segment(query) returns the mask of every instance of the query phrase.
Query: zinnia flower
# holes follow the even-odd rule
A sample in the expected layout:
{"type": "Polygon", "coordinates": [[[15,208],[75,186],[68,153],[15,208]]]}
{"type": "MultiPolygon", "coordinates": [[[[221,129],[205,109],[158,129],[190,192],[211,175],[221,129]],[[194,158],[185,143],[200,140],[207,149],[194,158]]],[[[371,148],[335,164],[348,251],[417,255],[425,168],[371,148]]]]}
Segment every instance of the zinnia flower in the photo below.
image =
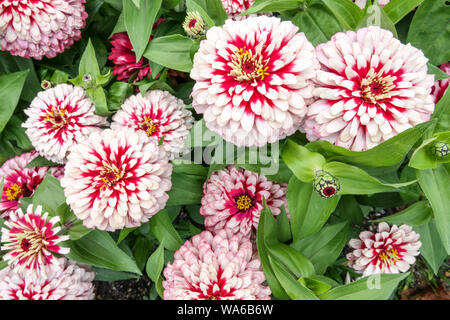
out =
{"type": "Polygon", "coordinates": [[[284,205],[287,211],[286,192],[287,184],[283,183],[279,184],[269,180],[264,176],[241,168],[238,169],[233,166],[228,167],[212,174],[209,179],[204,185],[203,190],[204,194],[202,198],[200,212],[205,218],[205,226],[207,230],[216,231],[223,229],[229,229],[236,233],[240,232],[248,236],[252,230],[252,227],[257,228],[261,211],[263,208],[263,198],[266,198],[266,203],[275,216],[281,214],[281,206],[284,205]]]}
{"type": "Polygon", "coordinates": [[[198,11],[194,11],[196,12],[188,12],[184,22],[183,27],[187,35],[193,38],[197,37],[201,35],[205,32],[205,25],[204,21],[202,17],[198,11]]]}
{"type": "Polygon", "coordinates": [[[127,128],[122,128],[115,130],[108,129],[98,134],[91,135],[89,139],[72,147],[65,170],[65,176],[61,181],[68,203],[77,217],[82,220],[85,227],[111,231],[128,227],[135,227],[147,221],[164,207],[168,199],[167,191],[171,189],[171,177],[172,167],[169,163],[165,150],[143,132],[127,128]]]}
{"type": "Polygon", "coordinates": [[[164,271],[164,275],[166,279],[163,283],[165,300],[270,300],[270,289],[262,284],[265,280],[260,261],[253,253],[252,245],[249,239],[240,234],[234,235],[229,231],[222,230],[215,236],[208,231],[204,231],[185,243],[174,255],[174,262],[168,264],[164,271]]]}
{"type": "Polygon", "coordinates": [[[148,92],[143,96],[139,93],[128,98],[123,104],[121,109],[113,116],[112,129],[123,127],[129,127],[146,133],[148,137],[158,143],[161,143],[172,159],[179,155],[184,149],[184,142],[189,133],[193,123],[192,113],[188,110],[182,100],[175,97],[168,92],[159,90],[153,90],[148,92]]]}
{"type": "MultiPolygon", "coordinates": [[[[437,104],[443,96],[445,93],[448,87],[450,82],[450,78],[449,78],[441,80],[437,81],[436,81],[433,87],[432,93],[434,97],[435,104],[437,104]]],[[[440,69],[450,75],[450,63],[448,62],[442,65],[441,64],[440,69]]]]}
{"type": "Polygon", "coordinates": [[[229,17],[234,17],[244,12],[249,9],[251,5],[256,1],[254,0],[222,0],[222,3],[224,8],[226,12],[229,17]]]}
{"type": "Polygon", "coordinates": [[[10,213],[10,219],[5,222],[6,228],[2,228],[1,240],[4,244],[0,249],[8,252],[2,258],[8,261],[9,265],[13,264],[15,266],[14,271],[21,272],[26,269],[33,274],[45,273],[44,266],[58,262],[52,253],[63,254],[69,253],[69,249],[61,247],[57,243],[68,240],[70,236],[58,236],[57,234],[61,229],[61,227],[54,227],[60,220],[59,216],[53,217],[47,222],[48,214],[46,211],[42,216],[42,207],[38,206],[33,210],[33,205],[29,205],[25,214],[20,208],[17,211],[10,213]]]}
{"type": "Polygon", "coordinates": [[[0,183],[3,177],[4,185],[0,200],[0,209],[1,217],[5,219],[9,219],[9,213],[18,209],[18,205],[20,198],[27,197],[31,197],[38,186],[45,177],[48,170],[58,179],[63,171],[63,167],[56,167],[52,168],[44,167],[40,167],[26,168],[27,165],[38,155],[36,151],[31,151],[33,152],[24,153],[6,161],[0,169],[0,183]]]}
{"type": "Polygon", "coordinates": [[[81,38],[81,30],[85,25],[85,20],[88,16],[84,7],[85,0],[4,0],[0,2],[0,36],[1,50],[10,51],[12,55],[20,56],[26,58],[32,58],[40,60],[45,56],[51,59],[66,49],[70,47],[73,43],[81,38]]]}
{"type": "Polygon", "coordinates": [[[381,273],[396,273],[409,271],[410,265],[415,263],[415,256],[419,255],[419,249],[421,246],[419,239],[420,235],[412,230],[412,227],[405,225],[400,226],[394,225],[391,228],[387,223],[383,222],[378,225],[378,232],[375,234],[369,231],[364,231],[360,233],[359,238],[350,240],[349,245],[355,250],[345,256],[350,260],[349,266],[364,276],[381,273]]]}
{"type": "Polygon", "coordinates": [[[313,91],[318,100],[309,107],[304,129],[309,140],[324,139],[336,145],[357,151],[369,149],[407,129],[429,120],[434,110],[433,98],[430,94],[434,76],[427,74],[427,59],[420,50],[408,45],[401,44],[399,40],[394,38],[392,32],[373,26],[334,35],[331,41],[319,45],[316,49],[318,58],[323,68],[317,73],[318,87],[313,91]]]}
{"type": "Polygon", "coordinates": [[[26,133],[35,149],[44,157],[56,163],[65,163],[70,147],[82,141],[95,132],[102,131],[99,127],[107,124],[106,119],[94,114],[95,110],[93,102],[87,97],[83,88],[65,84],[61,84],[53,88],[39,92],[37,96],[31,103],[29,108],[24,111],[28,118],[26,122],[21,125],[26,129],[26,133]]]}
{"type": "Polygon", "coordinates": [[[58,264],[44,266],[45,274],[38,277],[28,277],[23,273],[15,273],[10,266],[0,271],[0,300],[92,300],[94,297],[94,287],[92,282],[95,276],[94,272],[89,271],[83,267],[65,258],[58,258],[58,264]]]}
{"type": "Polygon", "coordinates": [[[276,141],[294,133],[300,126],[306,111],[306,106],[312,97],[313,85],[311,79],[315,78],[319,65],[315,57],[314,49],[303,33],[297,33],[298,28],[289,21],[282,22],[279,18],[260,16],[239,21],[227,20],[223,27],[213,27],[207,32],[206,39],[201,42],[199,51],[195,55],[191,76],[196,82],[192,92],[193,106],[197,112],[203,114],[207,127],[238,146],[262,146],[276,141]]]}
{"type": "MultiPolygon", "coordinates": [[[[362,9],[364,9],[366,5],[367,1],[368,0],[354,0],[355,4],[356,4],[362,9]]],[[[378,0],[378,4],[382,7],[389,3],[391,1],[389,0],[378,0]]]]}

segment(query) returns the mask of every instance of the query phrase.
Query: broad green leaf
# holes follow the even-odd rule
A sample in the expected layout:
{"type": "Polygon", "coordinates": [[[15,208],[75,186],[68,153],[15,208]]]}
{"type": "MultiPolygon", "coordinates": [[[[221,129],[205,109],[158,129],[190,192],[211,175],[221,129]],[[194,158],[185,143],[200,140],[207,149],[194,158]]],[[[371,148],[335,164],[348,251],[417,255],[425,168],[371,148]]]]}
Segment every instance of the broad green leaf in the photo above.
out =
{"type": "Polygon", "coordinates": [[[421,235],[419,240],[423,244],[420,248],[420,253],[425,259],[431,267],[434,273],[437,274],[440,267],[447,256],[446,250],[441,241],[436,225],[435,220],[430,221],[432,222],[418,226],[414,226],[414,230],[421,235]]]}
{"type": "Polygon", "coordinates": [[[342,222],[337,224],[324,226],[320,231],[305,238],[296,241],[291,246],[305,255],[313,264],[317,274],[323,274],[326,270],[328,266],[335,262],[347,242],[348,232],[348,222],[342,222]]]}
{"type": "Polygon", "coordinates": [[[38,155],[32,161],[26,165],[26,168],[40,167],[45,166],[49,167],[60,166],[60,164],[55,163],[43,157],[38,155]]]}
{"type": "Polygon", "coordinates": [[[450,90],[446,90],[444,95],[435,106],[435,110],[430,119],[437,121],[433,123],[433,127],[428,130],[427,131],[424,136],[426,138],[430,138],[433,133],[450,131],[450,90]]]}
{"type": "Polygon", "coordinates": [[[392,215],[381,218],[373,221],[374,222],[379,222],[383,221],[392,224],[398,224],[396,225],[406,224],[412,226],[417,226],[422,225],[428,223],[432,216],[432,210],[430,204],[425,199],[424,201],[420,201],[413,204],[407,208],[399,212],[392,215]]]}
{"type": "Polygon", "coordinates": [[[421,4],[424,0],[390,0],[383,8],[383,10],[394,24],[398,23],[399,21],[415,8],[421,4]]]}
{"type": "Polygon", "coordinates": [[[133,279],[137,279],[140,277],[139,276],[133,273],[124,272],[107,269],[104,268],[94,267],[93,270],[95,273],[95,281],[105,281],[109,282],[116,281],[133,279]]]}
{"type": "Polygon", "coordinates": [[[431,63],[437,66],[442,64],[450,60],[450,52],[448,49],[448,40],[450,36],[450,25],[448,19],[450,12],[450,6],[446,4],[446,0],[424,0],[417,10],[412,20],[408,34],[407,42],[422,50],[431,63]]]}
{"type": "Polygon", "coordinates": [[[269,261],[273,269],[275,275],[281,285],[292,300],[318,300],[317,296],[309,289],[299,282],[294,279],[291,274],[284,269],[277,261],[273,259],[269,255],[269,261]]]}
{"type": "Polygon", "coordinates": [[[137,238],[135,243],[133,247],[133,255],[140,270],[143,270],[152,252],[153,246],[153,241],[148,238],[148,237],[141,236],[137,238]]]}
{"type": "Polygon", "coordinates": [[[450,164],[438,164],[435,169],[416,170],[416,173],[420,186],[427,197],[431,205],[436,222],[436,226],[442,242],[448,254],[450,254],[450,216],[449,212],[450,202],[450,190],[449,186],[450,176],[450,164]]]}
{"type": "Polygon", "coordinates": [[[361,278],[348,284],[334,288],[319,296],[320,299],[325,300],[385,300],[389,298],[392,293],[397,287],[399,283],[409,275],[409,273],[403,273],[399,274],[377,274],[370,276],[361,278]]]}
{"type": "Polygon", "coordinates": [[[107,98],[108,96],[107,102],[108,100],[108,109],[114,111],[119,110],[125,99],[133,93],[133,86],[130,84],[125,82],[119,81],[113,83],[108,91],[107,98]]]}
{"type": "Polygon", "coordinates": [[[13,114],[1,134],[1,138],[0,143],[6,143],[16,146],[20,149],[20,154],[24,151],[29,151],[33,149],[33,147],[26,133],[25,128],[21,127],[24,120],[17,115],[13,114]]]}
{"type": "Polygon", "coordinates": [[[432,143],[436,142],[437,138],[433,136],[432,138],[424,140],[420,146],[415,150],[410,159],[409,166],[416,169],[421,169],[436,168],[436,159],[430,154],[429,148],[432,143]]]}
{"type": "Polygon", "coordinates": [[[162,0],[140,0],[140,6],[138,7],[129,0],[123,0],[124,23],[135,53],[136,53],[136,61],[139,61],[144,53],[149,41],[155,20],[162,3],[162,0]]]}
{"type": "Polygon", "coordinates": [[[92,44],[92,42],[90,38],[84,52],[80,61],[79,68],[79,75],[83,76],[86,75],[91,75],[92,79],[93,78],[97,76],[100,75],[100,70],[98,64],[94,47],[92,44]]]}
{"type": "Polygon", "coordinates": [[[219,26],[223,25],[225,21],[228,17],[226,12],[222,4],[222,0],[186,0],[187,11],[189,12],[198,11],[209,27],[215,26],[219,26]]]}
{"type": "Polygon", "coordinates": [[[148,59],[166,67],[185,72],[190,72],[193,65],[191,57],[191,50],[195,45],[194,41],[187,37],[176,34],[157,38],[152,40],[147,47],[143,55],[148,59]]]}
{"type": "Polygon", "coordinates": [[[88,88],[86,91],[87,95],[93,100],[95,107],[95,112],[97,115],[104,116],[108,116],[112,113],[108,108],[107,101],[104,89],[101,86],[93,88],[88,88]]]}
{"type": "Polygon", "coordinates": [[[291,228],[294,242],[306,237],[316,232],[325,224],[329,217],[336,207],[339,200],[339,195],[331,198],[322,198],[317,192],[313,190],[313,184],[299,181],[296,177],[292,177],[288,185],[286,198],[287,196],[288,205],[291,218],[291,228]]]}
{"type": "Polygon", "coordinates": [[[435,78],[435,81],[441,80],[449,78],[449,75],[445,72],[439,68],[428,62],[427,64],[428,68],[428,73],[430,74],[434,74],[435,78]]]}
{"type": "Polygon", "coordinates": [[[324,166],[323,170],[330,173],[338,179],[341,187],[340,192],[341,195],[348,194],[373,194],[375,193],[392,191],[401,187],[410,185],[412,182],[393,184],[384,184],[377,179],[371,176],[363,170],[357,167],[338,162],[329,162],[324,166]]]}
{"type": "Polygon", "coordinates": [[[304,10],[297,13],[292,19],[292,23],[293,23],[300,28],[300,32],[304,32],[308,40],[314,45],[317,45],[329,41],[333,35],[339,32],[345,31],[338,19],[322,2],[316,1],[309,7],[304,10]]]}
{"type": "Polygon", "coordinates": [[[0,100],[1,104],[0,111],[0,133],[2,132],[13,114],[18,102],[23,88],[26,80],[30,70],[26,70],[22,71],[4,75],[0,75],[0,100]]]}
{"type": "Polygon", "coordinates": [[[118,246],[131,232],[132,232],[138,228],[136,227],[132,227],[134,228],[125,228],[120,230],[119,236],[116,243],[117,243],[118,246]]]}
{"type": "Polygon", "coordinates": [[[39,185],[32,196],[32,200],[34,205],[41,205],[44,209],[44,210],[48,211],[50,215],[56,215],[58,209],[61,205],[66,203],[66,199],[64,194],[64,190],[61,186],[60,181],[56,178],[47,173],[47,174],[43,181],[39,185]]]}
{"type": "Polygon", "coordinates": [[[325,158],[321,154],[314,152],[309,151],[306,147],[301,146],[290,140],[287,140],[286,146],[284,148],[282,153],[282,157],[285,163],[298,179],[304,182],[310,182],[314,180],[316,170],[321,170],[326,162],[325,158]]]}
{"type": "Polygon", "coordinates": [[[292,236],[289,218],[287,214],[284,206],[282,206],[280,215],[278,215],[276,219],[278,228],[278,238],[280,242],[286,242],[290,240],[291,240],[292,236]]]}
{"type": "Polygon", "coordinates": [[[161,274],[162,270],[164,266],[164,246],[162,242],[158,247],[152,254],[149,258],[146,265],[146,269],[147,275],[153,280],[151,281],[157,282],[157,281],[161,274]]]}
{"type": "Polygon", "coordinates": [[[276,1],[270,0],[256,0],[247,11],[241,14],[246,15],[250,14],[266,12],[278,12],[286,10],[296,9],[300,7],[301,4],[305,2],[305,0],[280,0],[276,1]]]}
{"type": "Polygon", "coordinates": [[[291,247],[282,243],[276,243],[267,247],[269,251],[269,255],[286,267],[289,271],[297,277],[305,276],[307,277],[313,275],[315,271],[313,264],[303,254],[291,247]]]}
{"type": "Polygon", "coordinates": [[[93,229],[88,228],[83,225],[83,221],[77,218],[66,203],[62,203],[56,210],[56,215],[60,216],[60,224],[66,228],[66,232],[64,232],[70,236],[70,240],[77,240],[81,238],[93,230],[93,229]]]}
{"type": "Polygon", "coordinates": [[[362,152],[352,151],[345,148],[333,145],[330,142],[322,140],[311,142],[306,147],[312,151],[321,153],[328,161],[332,160],[346,162],[352,164],[361,165],[369,167],[374,167],[391,166],[401,161],[414,145],[422,136],[425,130],[431,126],[434,122],[430,121],[418,125],[403,132],[373,148],[362,152]]]}
{"type": "Polygon", "coordinates": [[[304,286],[310,290],[316,295],[320,295],[326,292],[332,288],[332,287],[328,282],[324,282],[318,279],[306,277],[301,277],[298,281],[304,286]]]}
{"type": "Polygon", "coordinates": [[[118,247],[117,245],[107,232],[98,230],[94,230],[80,239],[75,241],[70,240],[64,243],[70,248],[70,252],[66,255],[71,259],[83,263],[89,264],[98,267],[110,269],[118,271],[123,271],[135,273],[141,275],[141,273],[134,260],[118,247]]]}
{"type": "Polygon", "coordinates": [[[207,178],[208,169],[198,164],[186,164],[184,165],[173,165],[172,182],[172,187],[169,193],[169,199],[167,203],[168,206],[183,205],[200,204],[203,192],[203,185],[207,178]]]}
{"type": "Polygon", "coordinates": [[[150,219],[150,228],[153,235],[157,238],[159,242],[164,244],[164,247],[169,250],[176,251],[183,243],[179,235],[173,226],[167,213],[166,208],[158,213],[150,219]]]}
{"type": "Polygon", "coordinates": [[[338,221],[348,221],[352,225],[358,226],[362,224],[364,220],[364,216],[360,206],[358,202],[356,201],[355,196],[350,195],[346,195],[341,197],[337,207],[330,219],[335,219],[338,221]]]}
{"type": "Polygon", "coordinates": [[[363,11],[354,3],[350,1],[334,0],[321,0],[333,13],[338,19],[341,24],[347,29],[354,29],[357,25],[363,15],[363,11]]]}
{"type": "Polygon", "coordinates": [[[398,35],[394,24],[387,15],[378,4],[373,4],[375,5],[368,6],[364,12],[364,14],[356,29],[358,29],[370,26],[378,26],[383,29],[388,30],[392,32],[397,39],[398,35]]]}

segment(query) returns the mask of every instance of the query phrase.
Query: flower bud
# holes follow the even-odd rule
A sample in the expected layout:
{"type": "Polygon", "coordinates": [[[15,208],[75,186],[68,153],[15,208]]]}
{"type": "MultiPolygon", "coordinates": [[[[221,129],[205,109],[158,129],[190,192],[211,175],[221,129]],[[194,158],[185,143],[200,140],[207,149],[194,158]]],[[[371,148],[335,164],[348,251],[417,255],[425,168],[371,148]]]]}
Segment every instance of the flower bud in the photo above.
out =
{"type": "Polygon", "coordinates": [[[52,86],[51,82],[47,80],[43,80],[41,83],[41,88],[45,90],[46,90],[52,87],[52,86]]]}
{"type": "Polygon", "coordinates": [[[192,38],[195,38],[205,33],[205,24],[203,19],[199,13],[200,12],[194,11],[196,12],[188,12],[184,22],[183,27],[187,35],[192,38]]]}
{"type": "Polygon", "coordinates": [[[314,177],[313,184],[314,190],[319,193],[321,197],[330,198],[337,194],[340,190],[340,184],[337,178],[327,172],[321,170],[316,172],[315,179],[314,177]]]}
{"type": "Polygon", "coordinates": [[[441,141],[437,141],[432,145],[431,150],[432,155],[438,159],[442,159],[446,157],[449,153],[449,144],[445,142],[441,141]]]}

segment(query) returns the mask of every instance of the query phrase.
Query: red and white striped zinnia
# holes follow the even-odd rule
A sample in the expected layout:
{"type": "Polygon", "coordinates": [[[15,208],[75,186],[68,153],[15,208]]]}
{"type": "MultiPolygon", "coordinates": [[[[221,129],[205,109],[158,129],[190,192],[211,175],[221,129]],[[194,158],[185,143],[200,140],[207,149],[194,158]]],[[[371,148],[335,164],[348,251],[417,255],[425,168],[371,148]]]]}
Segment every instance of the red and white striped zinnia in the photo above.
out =
{"type": "Polygon", "coordinates": [[[229,17],[234,17],[244,12],[249,9],[251,5],[256,1],[254,0],[222,0],[222,3],[224,8],[226,12],[229,17]]]}
{"type": "Polygon", "coordinates": [[[44,266],[56,263],[59,263],[52,253],[65,254],[69,253],[69,249],[59,246],[58,243],[69,239],[68,235],[56,235],[62,228],[56,225],[60,220],[59,216],[55,216],[48,220],[48,212],[42,213],[42,206],[37,206],[34,210],[33,205],[29,205],[25,214],[20,208],[17,211],[10,213],[10,219],[4,223],[6,227],[2,228],[1,242],[5,244],[0,248],[8,252],[2,258],[8,261],[8,265],[14,265],[14,271],[21,272],[25,270],[29,271],[33,275],[40,274],[45,272],[44,266]]]}
{"type": "Polygon", "coordinates": [[[306,112],[306,105],[311,102],[313,85],[312,80],[316,75],[316,71],[319,67],[312,44],[308,41],[303,33],[297,33],[298,29],[293,23],[273,17],[261,16],[238,21],[228,19],[223,27],[213,27],[207,31],[206,40],[201,41],[200,48],[194,57],[194,64],[190,75],[196,82],[192,91],[193,106],[197,112],[203,114],[207,127],[238,146],[262,146],[276,141],[292,134],[299,128],[306,112]]]}
{"type": "Polygon", "coordinates": [[[233,166],[230,166],[212,174],[209,179],[204,185],[203,189],[204,194],[202,198],[200,212],[205,218],[205,226],[208,230],[216,232],[225,229],[229,229],[236,233],[242,233],[246,235],[251,235],[251,231],[257,228],[261,211],[263,208],[263,199],[266,199],[266,203],[275,216],[281,214],[281,206],[284,205],[287,211],[286,192],[287,184],[283,183],[278,184],[269,180],[264,176],[251,171],[240,168],[238,169],[233,166]]]}
{"type": "MultiPolygon", "coordinates": [[[[433,87],[432,93],[433,93],[435,103],[437,104],[444,95],[450,83],[450,78],[449,78],[441,80],[437,81],[436,81],[433,87]]],[[[442,65],[441,64],[440,69],[450,75],[450,63],[448,62],[442,65]]]]}
{"type": "Polygon", "coordinates": [[[82,141],[95,132],[102,131],[99,127],[107,124],[106,118],[94,114],[95,110],[94,104],[87,96],[83,88],[65,84],[61,84],[53,88],[39,92],[37,96],[31,103],[28,109],[23,110],[28,117],[27,121],[21,125],[26,129],[26,133],[35,149],[44,157],[56,163],[65,163],[70,148],[74,145],[82,141]]]}
{"type": "Polygon", "coordinates": [[[38,154],[36,151],[31,151],[7,160],[0,168],[0,184],[3,178],[4,185],[0,200],[0,213],[2,218],[9,219],[9,213],[18,209],[19,200],[24,197],[31,197],[39,185],[45,177],[46,173],[50,170],[53,176],[59,179],[61,174],[63,171],[63,167],[55,167],[50,169],[47,167],[41,167],[25,168],[38,154]]]}
{"type": "Polygon", "coordinates": [[[148,92],[143,96],[139,93],[128,98],[123,104],[120,110],[113,116],[112,129],[123,127],[130,127],[136,130],[145,132],[149,138],[161,144],[168,153],[172,159],[178,156],[183,152],[185,139],[188,135],[193,123],[192,113],[187,109],[183,101],[175,97],[168,92],[159,90],[153,90],[148,92]]]}
{"type": "Polygon", "coordinates": [[[169,163],[165,150],[154,140],[149,140],[145,133],[128,128],[123,128],[114,130],[107,129],[100,133],[91,135],[89,139],[72,147],[65,170],[65,176],[61,181],[67,201],[76,216],[81,219],[86,227],[110,231],[138,226],[147,221],[164,207],[168,199],[167,191],[171,189],[171,179],[172,167],[169,163]]]}
{"type": "Polygon", "coordinates": [[[318,100],[309,107],[304,126],[308,140],[322,139],[343,147],[357,151],[369,149],[407,129],[428,120],[435,109],[431,92],[434,76],[427,74],[427,59],[421,50],[408,45],[404,45],[387,30],[372,26],[360,29],[356,32],[336,33],[329,42],[319,45],[316,49],[318,58],[323,68],[317,75],[317,88],[313,91],[318,100]]]}
{"type": "Polygon", "coordinates": [[[350,240],[349,244],[354,250],[346,255],[347,259],[350,260],[349,266],[364,276],[381,273],[396,273],[409,271],[410,265],[415,263],[415,256],[419,256],[419,249],[422,243],[419,241],[420,235],[411,229],[413,228],[405,224],[401,226],[393,225],[391,228],[387,223],[383,222],[378,225],[378,232],[374,233],[367,231],[360,232],[359,239],[354,239],[350,240]]]}
{"type": "Polygon", "coordinates": [[[262,284],[265,280],[260,261],[253,253],[252,244],[249,239],[239,234],[235,235],[230,231],[223,230],[215,235],[208,231],[204,231],[185,243],[174,255],[174,262],[168,264],[164,271],[165,280],[163,283],[165,300],[270,300],[270,289],[262,284]]]}
{"type": "Polygon", "coordinates": [[[38,277],[29,277],[22,273],[15,273],[12,268],[8,267],[0,271],[0,300],[92,300],[94,297],[94,288],[93,281],[95,277],[95,273],[90,271],[83,266],[77,264],[65,258],[58,258],[58,264],[44,266],[45,274],[38,277]]]}
{"type": "Polygon", "coordinates": [[[41,60],[45,56],[51,59],[71,46],[76,41],[81,39],[81,30],[85,25],[85,19],[88,17],[84,6],[85,0],[2,0],[0,3],[0,36],[1,50],[10,51],[12,55],[41,60]]]}

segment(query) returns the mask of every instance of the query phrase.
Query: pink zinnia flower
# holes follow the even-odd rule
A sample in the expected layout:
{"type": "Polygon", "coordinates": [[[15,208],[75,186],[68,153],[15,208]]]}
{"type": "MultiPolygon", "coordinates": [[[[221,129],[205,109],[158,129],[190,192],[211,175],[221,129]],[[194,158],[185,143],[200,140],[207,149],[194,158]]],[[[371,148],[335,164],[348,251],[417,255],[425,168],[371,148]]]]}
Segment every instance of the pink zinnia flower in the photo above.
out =
{"type": "Polygon", "coordinates": [[[224,229],[229,229],[236,233],[240,232],[248,236],[254,227],[256,229],[258,225],[261,210],[263,209],[263,198],[266,198],[266,203],[275,216],[281,214],[281,206],[284,205],[287,211],[286,192],[287,184],[283,183],[278,184],[269,180],[264,176],[241,168],[238,169],[233,166],[228,167],[212,174],[209,179],[203,186],[204,194],[202,198],[200,212],[205,218],[205,226],[208,230],[217,231],[224,229]]]}
{"type": "Polygon", "coordinates": [[[89,139],[72,147],[65,170],[65,176],[61,181],[68,203],[77,217],[82,220],[84,225],[89,228],[96,228],[109,231],[138,226],[147,221],[164,207],[168,199],[167,191],[171,189],[171,179],[172,167],[168,162],[168,158],[164,149],[155,140],[150,140],[144,132],[126,128],[114,130],[107,129],[100,133],[91,135],[89,139]]]}
{"type": "Polygon", "coordinates": [[[292,134],[299,128],[306,112],[306,105],[311,102],[313,85],[311,80],[316,77],[316,71],[319,67],[312,44],[308,41],[303,33],[297,33],[298,29],[293,23],[273,17],[261,16],[238,21],[227,20],[223,27],[213,27],[207,31],[206,39],[201,42],[199,51],[195,55],[191,76],[196,82],[192,92],[193,106],[197,112],[203,114],[207,127],[229,141],[239,146],[262,146],[276,141],[292,134]]]}
{"type": "Polygon", "coordinates": [[[317,74],[318,87],[313,91],[318,100],[309,107],[304,126],[308,140],[322,139],[343,147],[357,151],[369,149],[411,127],[429,120],[434,110],[433,98],[430,94],[434,76],[427,74],[427,59],[420,50],[409,45],[404,45],[394,38],[392,32],[374,26],[360,29],[356,32],[336,33],[329,42],[316,46],[317,56],[323,68],[317,74]]]}
{"type": "Polygon", "coordinates": [[[21,272],[25,269],[36,275],[45,271],[43,267],[50,264],[59,263],[52,253],[63,254],[69,253],[69,249],[61,247],[57,243],[68,240],[70,236],[58,236],[57,234],[61,229],[61,227],[54,227],[60,220],[59,216],[53,217],[47,222],[48,214],[46,211],[42,216],[42,207],[38,206],[33,210],[33,205],[29,205],[25,214],[20,208],[17,211],[10,213],[10,219],[5,222],[6,228],[2,228],[1,240],[4,244],[0,249],[8,252],[2,258],[8,261],[9,265],[13,264],[15,266],[14,271],[21,272]]]}
{"type": "Polygon", "coordinates": [[[256,1],[254,0],[222,0],[222,3],[224,8],[226,12],[229,17],[233,17],[242,13],[249,9],[251,5],[256,1]]]}
{"type": "MultiPolygon", "coordinates": [[[[437,81],[436,81],[433,87],[432,93],[434,97],[435,104],[437,104],[443,96],[445,93],[448,87],[450,82],[450,78],[449,78],[441,80],[437,81]]],[[[450,75],[450,63],[448,62],[442,65],[441,64],[440,69],[450,75]]]]}
{"type": "Polygon", "coordinates": [[[165,300],[270,300],[270,289],[262,284],[265,280],[260,261],[253,253],[252,244],[249,239],[240,234],[234,235],[229,231],[222,230],[215,236],[208,231],[204,231],[185,243],[174,255],[174,262],[168,264],[164,271],[164,275],[166,279],[163,283],[165,300]]]}
{"type": "Polygon", "coordinates": [[[48,170],[58,179],[63,168],[64,167],[56,167],[52,168],[44,167],[25,168],[38,154],[36,151],[31,151],[7,160],[0,168],[0,183],[3,178],[4,184],[0,200],[0,213],[2,218],[8,219],[9,213],[18,209],[19,200],[24,197],[31,197],[38,186],[45,177],[48,170]]]}
{"type": "Polygon", "coordinates": [[[37,96],[31,103],[28,109],[24,110],[25,114],[28,115],[28,119],[22,126],[26,128],[26,132],[31,142],[40,155],[54,162],[64,164],[70,147],[82,141],[95,132],[102,131],[99,127],[107,124],[106,118],[94,114],[95,107],[92,101],[87,97],[83,88],[65,84],[61,84],[53,88],[39,92],[37,96]]]}
{"type": "MultiPolygon", "coordinates": [[[[356,4],[362,9],[364,9],[366,5],[367,1],[368,0],[354,0],[355,4],[356,4]]],[[[389,0],[378,0],[378,4],[382,7],[389,3],[391,1],[389,0]]]]}
{"type": "Polygon", "coordinates": [[[123,127],[129,127],[146,133],[149,138],[161,144],[168,153],[171,160],[183,153],[185,140],[188,135],[193,123],[192,113],[187,109],[183,101],[175,97],[168,92],[159,90],[153,90],[148,92],[143,96],[139,93],[128,98],[123,104],[121,109],[113,116],[112,129],[123,127]]]}
{"type": "Polygon", "coordinates": [[[396,273],[409,271],[410,265],[415,263],[415,256],[419,255],[419,249],[422,243],[419,241],[420,235],[412,230],[412,227],[405,225],[400,226],[394,225],[391,228],[387,223],[383,222],[378,225],[378,232],[375,234],[369,231],[364,231],[360,233],[359,238],[350,240],[349,245],[355,250],[345,256],[350,260],[349,266],[353,268],[356,272],[361,273],[365,276],[380,273],[396,273]]]}
{"type": "Polygon", "coordinates": [[[58,264],[44,266],[45,274],[38,277],[29,277],[22,273],[15,273],[12,268],[8,267],[0,271],[0,300],[92,300],[94,297],[94,286],[92,282],[94,280],[95,274],[84,267],[73,262],[65,258],[58,258],[58,264]]]}
{"type": "Polygon", "coordinates": [[[85,20],[87,17],[84,6],[85,0],[4,0],[0,2],[0,36],[1,50],[10,51],[12,55],[20,56],[26,58],[32,58],[40,60],[45,56],[51,59],[66,49],[70,47],[73,43],[81,38],[81,30],[85,25],[85,20]]]}

